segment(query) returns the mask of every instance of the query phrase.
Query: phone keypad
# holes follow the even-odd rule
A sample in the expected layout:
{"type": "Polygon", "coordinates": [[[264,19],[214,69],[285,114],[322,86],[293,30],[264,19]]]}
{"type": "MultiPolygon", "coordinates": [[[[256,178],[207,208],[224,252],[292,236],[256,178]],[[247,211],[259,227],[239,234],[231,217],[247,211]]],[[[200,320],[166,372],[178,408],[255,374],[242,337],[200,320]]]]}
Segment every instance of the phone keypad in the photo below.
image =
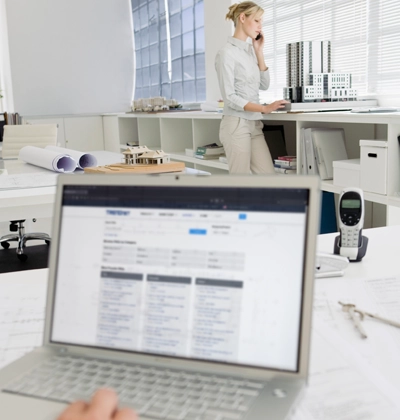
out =
{"type": "Polygon", "coordinates": [[[341,247],[353,247],[351,248],[359,247],[359,241],[360,229],[358,228],[354,228],[350,229],[342,228],[341,231],[341,247]]]}

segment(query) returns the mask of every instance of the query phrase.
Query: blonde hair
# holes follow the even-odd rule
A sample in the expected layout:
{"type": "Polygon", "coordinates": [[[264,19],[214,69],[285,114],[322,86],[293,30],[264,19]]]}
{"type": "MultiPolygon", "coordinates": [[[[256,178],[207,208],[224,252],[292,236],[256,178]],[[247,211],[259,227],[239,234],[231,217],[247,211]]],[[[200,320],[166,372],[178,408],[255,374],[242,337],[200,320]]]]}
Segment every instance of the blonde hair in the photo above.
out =
{"type": "Polygon", "coordinates": [[[229,11],[226,16],[226,20],[232,20],[234,23],[235,28],[240,14],[244,13],[246,17],[258,13],[261,15],[265,12],[263,9],[255,3],[251,1],[244,1],[240,3],[236,3],[229,7],[229,11]]]}

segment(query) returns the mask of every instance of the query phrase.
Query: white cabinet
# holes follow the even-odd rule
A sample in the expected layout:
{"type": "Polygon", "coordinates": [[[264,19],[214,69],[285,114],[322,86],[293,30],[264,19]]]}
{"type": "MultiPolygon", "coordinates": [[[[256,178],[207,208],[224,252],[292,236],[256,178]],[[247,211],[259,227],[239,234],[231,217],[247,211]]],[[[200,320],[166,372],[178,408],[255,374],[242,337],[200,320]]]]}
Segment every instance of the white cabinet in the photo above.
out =
{"type": "Polygon", "coordinates": [[[104,150],[103,117],[101,116],[57,116],[44,118],[38,117],[23,117],[23,124],[57,124],[58,128],[58,137],[57,142],[59,146],[82,151],[87,151],[104,150]]]}
{"type": "MultiPolygon", "coordinates": [[[[152,148],[160,148],[171,154],[173,159],[184,161],[189,166],[215,173],[227,173],[227,165],[216,160],[210,161],[200,161],[185,154],[185,148],[195,149],[199,146],[214,142],[219,142],[219,129],[221,114],[200,112],[181,112],[179,113],[141,114],[129,114],[109,116],[104,117],[104,129],[106,150],[118,151],[128,141],[144,144],[152,148]]],[[[359,139],[365,139],[376,140],[387,139],[388,145],[387,176],[387,195],[368,193],[364,193],[365,199],[373,203],[379,203],[387,206],[387,217],[388,223],[400,223],[400,217],[392,210],[393,206],[400,208],[400,148],[398,138],[400,134],[400,114],[356,114],[348,112],[316,112],[299,114],[275,113],[266,115],[262,118],[267,125],[284,125],[287,150],[290,155],[296,154],[300,149],[300,133],[302,128],[317,127],[324,127],[343,128],[345,132],[346,144],[349,159],[360,158],[359,139]]],[[[339,194],[342,187],[334,186],[332,181],[323,181],[320,186],[323,190],[339,194]]],[[[301,165],[301,156],[298,154],[298,169],[301,165]]]]}
{"type": "Polygon", "coordinates": [[[107,115],[103,116],[104,147],[106,151],[120,152],[120,144],[126,145],[128,143],[139,143],[138,134],[138,118],[130,118],[129,114],[125,114],[128,116],[120,115],[107,115]]]}
{"type": "Polygon", "coordinates": [[[197,112],[183,112],[174,114],[163,113],[159,114],[141,114],[109,115],[104,116],[104,134],[106,151],[118,151],[122,147],[126,147],[126,142],[132,142],[147,146],[153,149],[161,149],[171,155],[171,159],[185,162],[186,166],[214,173],[227,173],[228,165],[217,160],[205,161],[185,155],[185,149],[196,150],[198,146],[214,142],[219,143],[219,127],[221,118],[220,114],[197,112]]]}
{"type": "Polygon", "coordinates": [[[90,117],[72,117],[64,118],[65,138],[65,147],[76,150],[83,151],[89,151],[104,150],[103,125],[103,121],[101,116],[94,116],[90,117]]]}

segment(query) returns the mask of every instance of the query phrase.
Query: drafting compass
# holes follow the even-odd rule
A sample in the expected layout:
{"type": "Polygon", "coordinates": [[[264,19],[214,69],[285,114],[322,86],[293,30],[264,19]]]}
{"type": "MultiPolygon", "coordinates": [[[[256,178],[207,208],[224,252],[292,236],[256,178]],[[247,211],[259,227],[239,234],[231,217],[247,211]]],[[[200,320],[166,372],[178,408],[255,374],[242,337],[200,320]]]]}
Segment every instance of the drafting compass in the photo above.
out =
{"type": "Polygon", "coordinates": [[[359,309],[354,304],[348,303],[347,304],[339,301],[338,303],[341,305],[344,312],[348,312],[350,316],[353,321],[355,326],[359,331],[363,339],[368,337],[363,326],[360,322],[364,320],[364,318],[369,317],[380,321],[387,324],[395,327],[400,328],[400,322],[393,321],[382,317],[378,315],[359,309]]]}

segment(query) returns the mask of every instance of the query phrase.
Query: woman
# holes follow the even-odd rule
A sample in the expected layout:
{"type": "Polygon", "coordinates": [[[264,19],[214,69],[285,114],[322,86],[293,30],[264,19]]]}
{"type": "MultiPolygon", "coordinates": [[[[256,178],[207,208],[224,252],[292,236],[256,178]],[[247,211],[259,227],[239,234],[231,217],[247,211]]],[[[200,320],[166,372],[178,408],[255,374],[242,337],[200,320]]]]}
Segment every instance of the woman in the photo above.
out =
{"type": "Polygon", "coordinates": [[[220,140],[224,147],[227,157],[230,173],[238,173],[245,174],[254,173],[258,174],[275,173],[270,153],[263,134],[262,113],[268,113],[285,107],[286,100],[279,100],[267,105],[259,105],[259,90],[265,90],[269,87],[270,79],[268,69],[265,63],[263,54],[264,38],[262,31],[262,21],[263,9],[253,2],[245,1],[230,7],[225,19],[234,21],[235,31],[233,37],[229,37],[226,46],[219,51],[216,58],[216,68],[218,75],[220,88],[224,103],[223,116],[220,127],[220,140]],[[247,41],[248,37],[252,39],[252,46],[247,41]]]}

